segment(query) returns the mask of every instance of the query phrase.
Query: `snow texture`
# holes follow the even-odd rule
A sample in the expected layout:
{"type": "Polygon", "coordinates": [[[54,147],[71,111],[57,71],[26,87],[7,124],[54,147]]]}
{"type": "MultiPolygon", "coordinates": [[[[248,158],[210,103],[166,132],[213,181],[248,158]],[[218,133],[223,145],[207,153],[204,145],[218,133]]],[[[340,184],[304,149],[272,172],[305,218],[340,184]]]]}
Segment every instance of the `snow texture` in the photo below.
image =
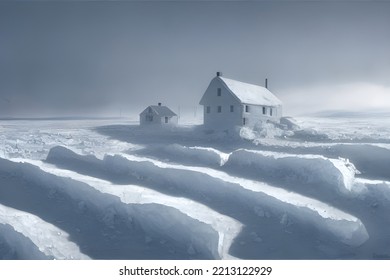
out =
{"type": "Polygon", "coordinates": [[[256,85],[246,83],[230,79],[223,77],[216,77],[221,79],[226,86],[242,103],[247,104],[257,105],[274,106],[278,106],[282,104],[282,102],[266,88],[256,85]]]}
{"type": "Polygon", "coordinates": [[[123,120],[0,120],[0,259],[280,259],[390,259],[390,249],[383,245],[390,242],[390,224],[387,219],[390,208],[390,127],[388,119],[288,118],[281,125],[269,124],[253,129],[241,129],[239,134],[224,132],[213,133],[191,124],[167,130],[145,129],[123,120]]]}

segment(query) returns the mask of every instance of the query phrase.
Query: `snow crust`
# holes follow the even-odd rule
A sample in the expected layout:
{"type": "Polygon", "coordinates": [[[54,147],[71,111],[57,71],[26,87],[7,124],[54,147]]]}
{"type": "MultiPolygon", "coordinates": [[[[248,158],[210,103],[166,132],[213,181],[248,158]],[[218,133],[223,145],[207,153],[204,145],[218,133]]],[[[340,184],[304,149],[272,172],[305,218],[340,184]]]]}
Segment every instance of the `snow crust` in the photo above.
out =
{"type": "Polygon", "coordinates": [[[298,155],[265,151],[259,151],[243,149],[239,149],[231,153],[226,164],[229,169],[235,171],[244,169],[246,173],[250,173],[259,178],[267,178],[285,181],[289,183],[309,185],[315,188],[331,188],[335,191],[344,192],[349,192],[353,186],[356,169],[351,163],[343,159],[332,159],[319,155],[298,155]]]}
{"type": "Polygon", "coordinates": [[[200,126],[189,125],[165,131],[141,128],[124,120],[42,121],[0,121],[0,239],[0,259],[232,259],[390,259],[390,250],[384,244],[390,242],[388,215],[390,208],[390,137],[388,120],[368,119],[349,119],[291,118],[283,125],[268,124],[253,130],[241,129],[241,135],[224,132],[213,133],[206,131],[200,126]]]}
{"type": "MultiPolygon", "coordinates": [[[[44,215],[53,222],[65,227],[72,233],[72,238],[76,238],[86,252],[94,258],[112,258],[112,254],[117,254],[115,258],[137,259],[152,258],[177,258],[181,259],[192,258],[219,258],[218,233],[211,227],[199,221],[193,219],[172,207],[155,203],[133,204],[124,204],[115,196],[103,193],[82,182],[63,177],[54,176],[37,168],[25,163],[13,163],[4,161],[2,166],[9,167],[19,174],[15,177],[22,178],[28,185],[33,186],[32,196],[38,196],[42,191],[50,196],[41,198],[43,204],[55,204],[58,208],[52,213],[44,213],[39,205],[31,205],[29,210],[44,215]],[[68,206],[72,208],[73,213],[67,213],[68,206]],[[109,243],[117,240],[114,246],[109,243]],[[191,248],[191,254],[186,253],[191,248]]],[[[21,193],[24,184],[22,182],[20,189],[19,207],[22,207],[22,201],[27,198],[21,193]]],[[[13,198],[6,196],[0,199],[1,202],[7,202],[13,198]]],[[[85,156],[89,161],[92,157],[85,156]]],[[[15,216],[9,216],[8,220],[15,216]]]]}
{"type": "MultiPolygon", "coordinates": [[[[166,191],[165,186],[172,186],[176,195],[187,195],[194,199],[206,196],[213,192],[215,197],[219,194],[228,192],[233,196],[246,200],[246,205],[252,205],[253,209],[261,205],[274,215],[281,216],[286,212],[301,222],[308,219],[314,223],[316,227],[333,235],[336,239],[346,244],[356,246],[367,240],[368,236],[363,224],[357,218],[336,209],[319,201],[261,183],[249,180],[231,176],[223,172],[207,168],[169,164],[147,158],[123,154],[125,155],[120,156],[116,155],[105,157],[102,163],[97,165],[98,170],[105,169],[114,174],[116,178],[124,176],[124,180],[142,182],[146,181],[162,191],[166,191]],[[358,232],[353,234],[349,231],[358,232]]],[[[68,162],[68,167],[78,165],[82,162],[92,164],[97,163],[86,157],[81,158],[70,151],[67,152],[64,148],[58,147],[51,150],[47,160],[53,163],[59,163],[58,159],[68,159],[74,156],[74,161],[68,162]]]]}
{"type": "MultiPolygon", "coordinates": [[[[9,225],[15,231],[20,233],[33,242],[31,243],[38,247],[38,250],[44,254],[45,256],[57,259],[89,259],[89,257],[81,253],[77,245],[68,240],[69,236],[67,233],[51,224],[44,221],[38,217],[29,213],[0,205],[0,224],[9,225]]],[[[12,240],[16,245],[17,251],[21,253],[22,256],[43,257],[38,255],[35,255],[33,246],[25,247],[27,242],[20,240],[12,240]]],[[[14,233],[8,236],[16,236],[14,233]]]]}

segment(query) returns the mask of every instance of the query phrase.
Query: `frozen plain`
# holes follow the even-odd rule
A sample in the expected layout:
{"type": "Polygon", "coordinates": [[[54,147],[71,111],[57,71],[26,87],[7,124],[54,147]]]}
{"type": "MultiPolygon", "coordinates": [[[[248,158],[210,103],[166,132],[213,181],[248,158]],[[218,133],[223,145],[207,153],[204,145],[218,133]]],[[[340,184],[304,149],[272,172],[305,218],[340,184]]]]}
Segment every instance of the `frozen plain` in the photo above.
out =
{"type": "Polygon", "coordinates": [[[286,132],[267,124],[256,132],[243,129],[236,134],[212,133],[191,121],[184,125],[171,130],[141,129],[137,123],[125,119],[67,120],[0,120],[0,259],[303,259],[390,259],[390,138],[390,121],[384,116],[350,118],[341,117],[323,118],[295,118],[300,127],[286,132]]]}

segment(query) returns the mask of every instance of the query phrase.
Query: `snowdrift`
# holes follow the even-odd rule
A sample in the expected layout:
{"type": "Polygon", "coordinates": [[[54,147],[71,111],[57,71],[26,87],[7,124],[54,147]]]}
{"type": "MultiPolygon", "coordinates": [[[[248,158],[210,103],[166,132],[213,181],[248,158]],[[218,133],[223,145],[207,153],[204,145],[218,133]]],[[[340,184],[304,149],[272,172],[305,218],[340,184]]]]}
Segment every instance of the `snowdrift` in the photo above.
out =
{"type": "Polygon", "coordinates": [[[134,154],[148,156],[161,159],[168,161],[177,163],[203,166],[218,167],[224,164],[227,159],[229,155],[218,150],[210,147],[206,147],[192,146],[193,147],[178,145],[180,144],[172,144],[170,145],[149,147],[144,149],[135,151],[134,154]]]}
{"type": "Polygon", "coordinates": [[[346,160],[342,159],[332,159],[317,155],[302,155],[250,150],[240,149],[231,153],[224,167],[234,174],[244,174],[251,178],[264,180],[273,183],[291,186],[301,192],[308,194],[315,192],[318,193],[325,193],[331,191],[345,193],[350,192],[353,186],[356,170],[353,165],[346,160]]]}
{"type": "MultiPolygon", "coordinates": [[[[124,204],[117,197],[97,191],[86,184],[69,179],[54,176],[28,164],[16,163],[0,159],[0,200],[0,204],[20,209],[44,220],[60,229],[56,234],[62,236],[66,236],[80,247],[82,253],[92,258],[103,259],[186,259],[190,258],[201,259],[210,259],[219,258],[218,251],[218,233],[210,227],[196,220],[190,218],[174,208],[156,204],[124,204]]],[[[43,227],[41,232],[35,232],[31,227],[26,227],[21,230],[45,255],[51,256],[46,249],[42,249],[38,244],[51,244],[42,241],[38,242],[36,238],[49,235],[52,230],[43,227]]],[[[70,252],[72,247],[67,244],[67,254],[80,260],[81,256],[70,252]]],[[[55,258],[69,258],[54,253],[55,258]]],[[[11,224],[12,217],[8,217],[6,223],[11,224]]],[[[57,250],[60,243],[55,245],[57,250]]],[[[27,220],[32,220],[30,215],[27,220]]]]}
{"type": "MultiPolygon", "coordinates": [[[[298,247],[311,245],[304,236],[311,232],[313,240],[331,240],[336,244],[346,244],[350,246],[359,246],[368,239],[368,235],[363,224],[356,218],[318,201],[280,189],[271,187],[265,184],[227,175],[226,173],[207,168],[185,166],[168,164],[149,159],[126,155],[126,159],[120,155],[106,156],[103,161],[99,161],[78,155],[66,149],[58,147],[50,151],[47,161],[53,163],[62,168],[75,169],[82,165],[89,166],[85,169],[77,171],[85,174],[94,175],[100,178],[111,180],[115,178],[117,182],[138,184],[172,196],[186,197],[204,204],[218,212],[229,216],[239,221],[245,225],[245,230],[253,232],[258,236],[263,236],[265,241],[258,246],[258,248],[278,244],[274,238],[285,238],[292,240],[291,245],[298,247]],[[289,232],[285,227],[294,227],[294,232],[289,232]],[[274,230],[280,230],[280,235],[275,234],[274,230]],[[266,227],[271,225],[272,230],[266,227]]],[[[267,252],[258,252],[258,257],[265,257],[267,252]]]]}
{"type": "Polygon", "coordinates": [[[5,238],[13,241],[17,252],[20,252],[24,257],[39,258],[46,256],[46,258],[63,259],[88,259],[88,257],[81,253],[77,245],[72,242],[68,241],[69,237],[67,233],[49,223],[44,221],[35,215],[0,205],[0,223],[11,226],[14,232],[10,230],[5,231],[5,238]],[[38,248],[40,254],[36,253],[38,248]],[[24,235],[24,239],[20,237],[24,235]],[[17,232],[21,234],[16,234],[17,232]]]}
{"type": "Polygon", "coordinates": [[[13,227],[6,223],[0,222],[0,259],[7,260],[9,259],[16,260],[45,259],[49,259],[49,257],[39,250],[37,246],[28,238],[19,232],[16,231],[13,227]]]}

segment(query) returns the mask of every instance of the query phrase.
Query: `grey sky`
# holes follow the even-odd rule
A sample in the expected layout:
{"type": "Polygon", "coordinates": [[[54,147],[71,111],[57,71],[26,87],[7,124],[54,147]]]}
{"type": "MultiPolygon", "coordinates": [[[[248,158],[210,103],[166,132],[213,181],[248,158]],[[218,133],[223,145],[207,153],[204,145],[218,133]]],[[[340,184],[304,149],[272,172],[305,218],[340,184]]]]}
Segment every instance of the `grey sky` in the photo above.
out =
{"type": "Polygon", "coordinates": [[[117,115],[120,109],[126,114],[137,113],[151,103],[163,102],[174,110],[191,111],[197,106],[200,98],[216,71],[222,71],[226,77],[262,85],[268,76],[270,89],[283,101],[287,114],[298,114],[312,111],[338,109],[360,110],[366,107],[390,107],[390,2],[384,1],[273,1],[233,1],[169,2],[159,1],[145,2],[121,1],[63,2],[57,1],[7,2],[1,1],[0,9],[0,116],[72,114],[83,114],[98,115],[102,113],[117,115]]]}

